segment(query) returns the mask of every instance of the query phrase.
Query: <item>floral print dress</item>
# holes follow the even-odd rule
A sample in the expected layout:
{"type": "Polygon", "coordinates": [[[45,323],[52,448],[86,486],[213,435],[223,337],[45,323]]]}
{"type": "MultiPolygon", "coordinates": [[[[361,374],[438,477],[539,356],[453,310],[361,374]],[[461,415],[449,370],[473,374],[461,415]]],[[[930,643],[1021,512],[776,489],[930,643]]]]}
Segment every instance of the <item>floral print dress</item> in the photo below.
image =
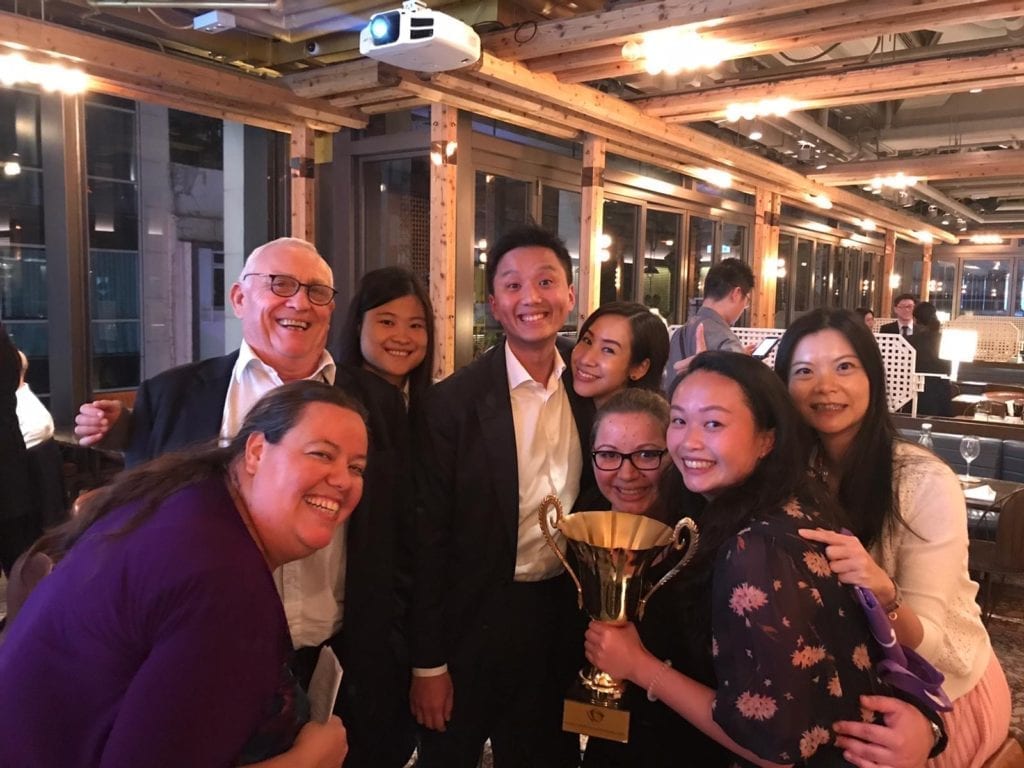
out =
{"type": "Polygon", "coordinates": [[[717,686],[713,718],[732,739],[763,758],[777,762],[816,766],[848,765],[834,744],[833,722],[871,718],[859,705],[859,695],[891,693],[873,673],[877,652],[862,610],[851,592],[831,571],[822,545],[800,538],[797,529],[818,527],[817,515],[794,500],[777,513],[757,518],[718,551],[712,582],[712,654],[717,686]]]}

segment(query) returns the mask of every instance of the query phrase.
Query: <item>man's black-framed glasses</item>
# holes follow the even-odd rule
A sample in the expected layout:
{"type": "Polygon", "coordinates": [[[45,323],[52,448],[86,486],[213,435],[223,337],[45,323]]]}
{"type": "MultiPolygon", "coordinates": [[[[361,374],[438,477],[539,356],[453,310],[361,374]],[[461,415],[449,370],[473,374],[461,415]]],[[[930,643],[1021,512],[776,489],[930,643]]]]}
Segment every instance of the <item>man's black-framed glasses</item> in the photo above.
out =
{"type": "Polygon", "coordinates": [[[292,276],[266,273],[247,273],[242,276],[243,280],[249,276],[266,277],[270,279],[270,289],[275,295],[287,298],[296,295],[300,288],[305,288],[310,302],[315,305],[323,306],[331,303],[338,292],[334,287],[319,283],[303,283],[292,276]]]}
{"type": "Polygon", "coordinates": [[[605,471],[616,471],[622,466],[624,460],[628,460],[638,470],[654,470],[659,468],[668,449],[644,449],[626,453],[608,450],[600,450],[592,451],[592,458],[596,468],[605,471]]]}

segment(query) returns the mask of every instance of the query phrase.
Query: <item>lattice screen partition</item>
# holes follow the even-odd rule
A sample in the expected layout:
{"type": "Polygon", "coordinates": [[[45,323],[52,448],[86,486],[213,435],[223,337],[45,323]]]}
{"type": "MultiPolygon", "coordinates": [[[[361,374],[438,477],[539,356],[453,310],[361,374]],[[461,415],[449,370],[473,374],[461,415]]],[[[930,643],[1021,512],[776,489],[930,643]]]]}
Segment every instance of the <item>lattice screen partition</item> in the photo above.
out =
{"type": "Polygon", "coordinates": [[[961,316],[951,321],[950,325],[959,328],[978,330],[978,344],[975,360],[997,362],[1015,361],[1021,348],[1021,331],[1012,320],[1020,320],[1024,325],[1024,318],[961,316]]]}

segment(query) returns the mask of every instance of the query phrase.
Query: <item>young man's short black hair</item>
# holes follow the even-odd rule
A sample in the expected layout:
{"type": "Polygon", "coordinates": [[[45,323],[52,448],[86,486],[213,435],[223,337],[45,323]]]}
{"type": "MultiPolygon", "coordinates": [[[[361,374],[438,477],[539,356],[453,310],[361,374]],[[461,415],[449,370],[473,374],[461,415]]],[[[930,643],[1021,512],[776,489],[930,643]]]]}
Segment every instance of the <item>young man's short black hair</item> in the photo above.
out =
{"type": "Polygon", "coordinates": [[[546,248],[552,251],[564,268],[568,285],[573,285],[573,278],[571,257],[562,239],[555,234],[534,225],[520,225],[504,233],[488,251],[488,257],[485,266],[485,273],[488,295],[494,295],[494,281],[498,266],[504,255],[515,248],[533,246],[546,248]]]}
{"type": "Polygon", "coordinates": [[[740,288],[743,295],[747,295],[752,291],[754,284],[754,276],[750,266],[737,258],[726,258],[710,268],[704,282],[704,299],[720,300],[724,299],[736,288],[740,288]]]}
{"type": "Polygon", "coordinates": [[[894,297],[892,304],[894,308],[895,307],[905,300],[910,300],[914,302],[916,307],[918,302],[918,298],[915,294],[909,293],[902,293],[894,297]]]}

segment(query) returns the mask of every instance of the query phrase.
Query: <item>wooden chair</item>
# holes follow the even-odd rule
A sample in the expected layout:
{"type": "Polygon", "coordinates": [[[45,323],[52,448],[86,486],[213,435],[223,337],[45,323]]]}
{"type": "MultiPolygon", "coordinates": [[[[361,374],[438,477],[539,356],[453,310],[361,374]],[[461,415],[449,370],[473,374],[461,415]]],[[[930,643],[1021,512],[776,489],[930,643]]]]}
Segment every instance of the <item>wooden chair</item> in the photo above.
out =
{"type": "Polygon", "coordinates": [[[969,547],[969,570],[981,575],[981,604],[983,621],[987,624],[993,613],[995,601],[992,590],[994,577],[1003,578],[1008,575],[1024,574],[1024,490],[1018,490],[1001,505],[994,541],[971,539],[969,547]]]}
{"type": "Polygon", "coordinates": [[[1016,739],[1011,734],[1002,745],[984,764],[982,768],[1024,768],[1024,749],[1016,739]]]}

